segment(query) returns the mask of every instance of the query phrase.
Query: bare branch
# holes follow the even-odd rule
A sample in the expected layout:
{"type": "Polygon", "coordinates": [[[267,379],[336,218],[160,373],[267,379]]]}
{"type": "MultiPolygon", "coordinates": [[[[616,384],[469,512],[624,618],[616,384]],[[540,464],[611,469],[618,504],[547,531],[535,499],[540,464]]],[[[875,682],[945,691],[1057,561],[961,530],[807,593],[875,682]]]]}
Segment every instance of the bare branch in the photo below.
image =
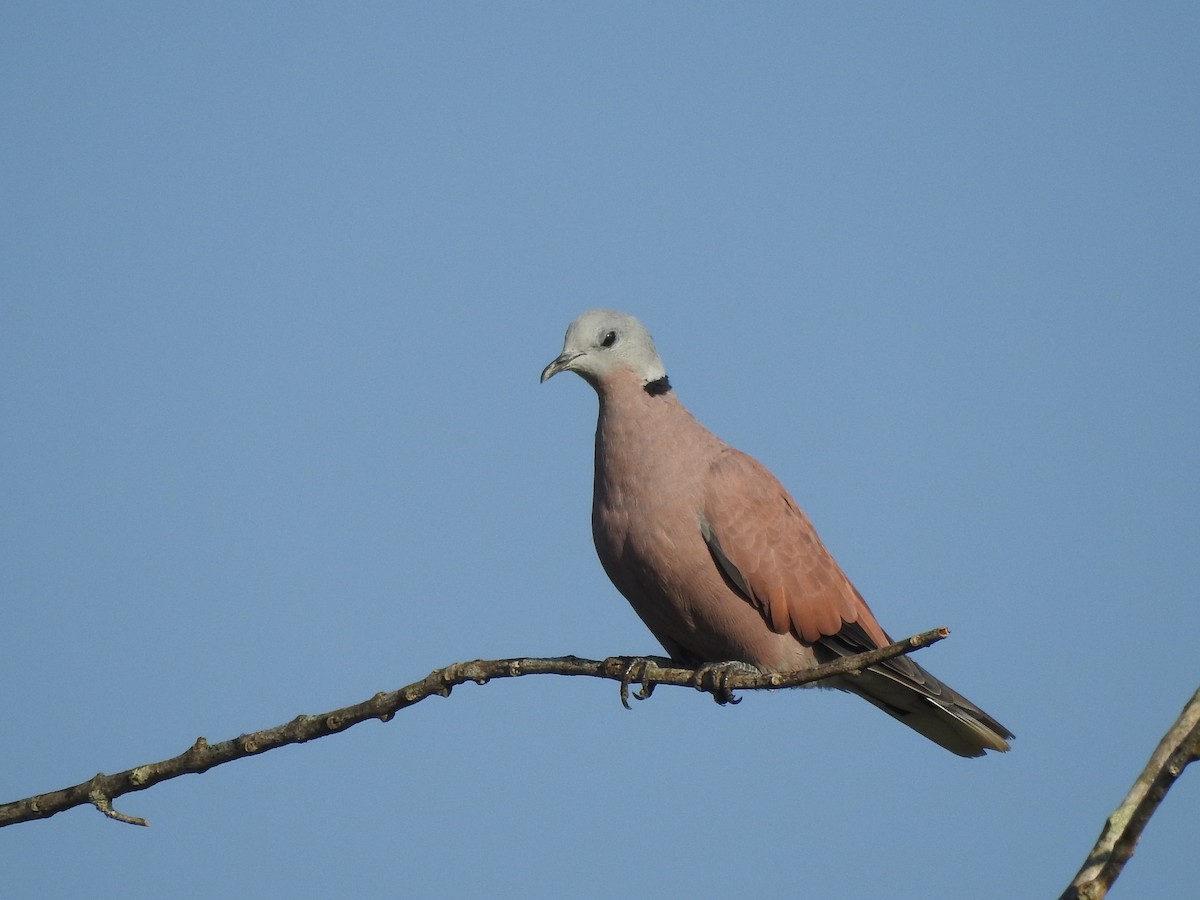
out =
{"type": "Polygon", "coordinates": [[[201,737],[179,756],[110,775],[99,774],[79,785],[0,805],[0,827],[47,817],[80,805],[93,804],[110,818],[131,824],[148,825],[145,820],[115,811],[111,800],[186,774],[198,774],[234,760],[337,733],[368,719],[390,720],[399,711],[434,695],[448,697],[454,686],[470,681],[482,685],[493,679],[547,674],[597,677],[621,682],[623,702],[628,706],[628,687],[635,680],[643,685],[636,696],[645,700],[656,685],[690,686],[709,693],[723,703],[731,699],[733,689],[776,689],[801,685],[839,675],[856,674],[880,662],[927,646],[948,636],[948,629],[939,628],[899,641],[887,647],[844,658],[811,669],[787,674],[762,674],[717,667],[686,668],[663,658],[613,657],[600,661],[575,657],[484,660],[456,663],[434,671],[423,679],[389,693],[382,692],[361,703],[313,716],[301,715],[285,724],[214,744],[201,737]]]}
{"type": "Polygon", "coordinates": [[[1200,758],[1200,689],[1187,704],[1174,724],[1162,739],[1127,796],[1107,820],[1100,836],[1081,869],[1059,900],[1102,900],[1132,855],[1147,823],[1185,767],[1200,758]]]}

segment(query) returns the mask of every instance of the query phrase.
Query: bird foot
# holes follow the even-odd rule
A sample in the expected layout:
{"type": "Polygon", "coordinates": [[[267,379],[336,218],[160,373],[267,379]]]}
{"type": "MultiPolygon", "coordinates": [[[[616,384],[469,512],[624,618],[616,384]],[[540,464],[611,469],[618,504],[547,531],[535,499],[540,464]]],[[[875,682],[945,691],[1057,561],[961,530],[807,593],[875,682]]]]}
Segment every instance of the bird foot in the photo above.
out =
{"type": "Polygon", "coordinates": [[[648,658],[637,658],[632,660],[623,674],[620,684],[620,696],[622,704],[626,709],[632,709],[629,700],[631,683],[635,681],[640,682],[641,686],[637,692],[632,695],[638,700],[646,700],[652,695],[655,685],[650,676],[650,669],[656,665],[655,660],[648,658]]]}
{"type": "Polygon", "coordinates": [[[718,705],[736,704],[741,702],[741,698],[735,696],[733,690],[728,684],[730,677],[737,674],[746,674],[761,675],[761,670],[750,664],[740,661],[725,661],[727,662],[708,663],[697,667],[692,685],[698,690],[711,692],[718,705]]]}

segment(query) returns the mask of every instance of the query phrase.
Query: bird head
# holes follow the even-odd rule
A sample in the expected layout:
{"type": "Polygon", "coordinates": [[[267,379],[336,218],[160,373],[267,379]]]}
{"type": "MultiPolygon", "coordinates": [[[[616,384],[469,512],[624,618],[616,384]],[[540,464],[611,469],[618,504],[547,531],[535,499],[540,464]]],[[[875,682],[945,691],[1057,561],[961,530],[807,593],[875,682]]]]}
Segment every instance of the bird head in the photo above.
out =
{"type": "Polygon", "coordinates": [[[595,309],[583,313],[570,324],[565,335],[563,350],[541,373],[541,383],[563,371],[574,371],[596,388],[617,373],[630,372],[637,376],[643,385],[666,381],[665,367],[656,350],[651,336],[637,319],[627,314],[611,310],[595,309]]]}

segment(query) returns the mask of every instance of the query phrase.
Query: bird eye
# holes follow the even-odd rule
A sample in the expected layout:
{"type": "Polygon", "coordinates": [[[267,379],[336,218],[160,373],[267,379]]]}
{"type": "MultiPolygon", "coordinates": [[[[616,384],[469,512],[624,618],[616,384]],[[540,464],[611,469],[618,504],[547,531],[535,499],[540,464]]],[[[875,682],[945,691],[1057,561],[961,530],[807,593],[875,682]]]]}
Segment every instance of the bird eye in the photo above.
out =
{"type": "Polygon", "coordinates": [[[617,335],[615,331],[609,331],[604,336],[601,342],[601,346],[606,348],[611,347],[616,343],[617,335]]]}

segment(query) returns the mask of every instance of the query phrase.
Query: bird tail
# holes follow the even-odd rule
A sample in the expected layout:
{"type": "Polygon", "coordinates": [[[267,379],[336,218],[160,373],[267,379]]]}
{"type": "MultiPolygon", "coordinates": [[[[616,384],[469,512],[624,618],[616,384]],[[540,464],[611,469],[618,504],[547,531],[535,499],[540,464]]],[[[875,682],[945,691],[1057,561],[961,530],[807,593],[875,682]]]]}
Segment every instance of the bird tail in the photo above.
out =
{"type": "Polygon", "coordinates": [[[1002,752],[1009,751],[1012,733],[984,711],[911,661],[905,660],[908,664],[903,666],[871,669],[859,675],[845,678],[837,686],[860,696],[920,734],[951,752],[964,757],[982,757],[986,750],[1002,752]]]}
{"type": "MultiPolygon", "coordinates": [[[[923,736],[953,753],[966,757],[982,757],[987,750],[1006,752],[1014,735],[995,719],[914,662],[908,655],[901,655],[885,661],[859,674],[841,677],[829,685],[857,694],[923,736]]],[[[886,644],[890,639],[877,625],[878,635],[873,637],[862,623],[845,623],[837,634],[825,637],[812,645],[818,662],[851,656],[886,644]]]]}

